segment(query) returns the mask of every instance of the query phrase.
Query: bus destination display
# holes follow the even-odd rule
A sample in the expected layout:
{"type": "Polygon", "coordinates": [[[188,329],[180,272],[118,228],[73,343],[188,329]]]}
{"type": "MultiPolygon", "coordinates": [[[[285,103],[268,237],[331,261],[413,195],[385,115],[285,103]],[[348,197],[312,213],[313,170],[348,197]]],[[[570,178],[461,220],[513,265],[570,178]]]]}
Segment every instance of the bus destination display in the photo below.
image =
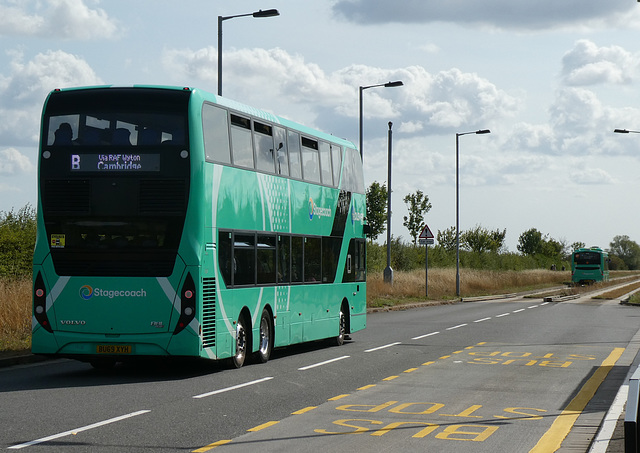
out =
{"type": "Polygon", "coordinates": [[[160,154],[121,153],[102,153],[98,154],[71,154],[70,171],[97,172],[156,172],[160,170],[160,154]]]}

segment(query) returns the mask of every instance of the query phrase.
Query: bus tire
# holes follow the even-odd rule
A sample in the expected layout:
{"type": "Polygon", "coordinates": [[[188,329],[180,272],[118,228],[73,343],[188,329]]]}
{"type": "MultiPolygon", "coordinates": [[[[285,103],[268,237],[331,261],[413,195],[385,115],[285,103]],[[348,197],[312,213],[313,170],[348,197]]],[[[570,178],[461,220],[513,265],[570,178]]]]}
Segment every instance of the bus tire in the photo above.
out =
{"type": "Polygon", "coordinates": [[[274,338],[273,337],[273,331],[274,333],[272,318],[270,312],[265,308],[262,313],[259,328],[260,340],[258,350],[255,355],[256,361],[260,363],[265,363],[269,360],[273,347],[274,338]]]}
{"type": "Polygon", "coordinates": [[[247,353],[249,346],[249,336],[245,322],[245,317],[241,314],[237,322],[236,326],[236,330],[235,353],[233,357],[233,363],[236,368],[241,368],[244,364],[246,359],[247,353]]]}

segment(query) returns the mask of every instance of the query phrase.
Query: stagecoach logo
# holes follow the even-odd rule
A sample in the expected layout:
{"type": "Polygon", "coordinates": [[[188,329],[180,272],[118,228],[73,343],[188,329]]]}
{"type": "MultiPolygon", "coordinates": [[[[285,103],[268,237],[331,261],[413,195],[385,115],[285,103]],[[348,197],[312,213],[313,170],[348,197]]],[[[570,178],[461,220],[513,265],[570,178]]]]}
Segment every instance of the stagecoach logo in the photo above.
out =
{"type": "Polygon", "coordinates": [[[99,288],[93,288],[89,285],[85,285],[80,288],[79,294],[81,298],[85,300],[89,300],[93,297],[103,297],[111,299],[123,297],[130,298],[139,298],[148,296],[144,289],[134,290],[107,290],[99,288]]]}
{"type": "Polygon", "coordinates": [[[309,215],[311,221],[314,217],[331,217],[332,215],[331,209],[322,207],[316,205],[310,196],[308,205],[309,215]]]}
{"type": "Polygon", "coordinates": [[[351,211],[352,225],[356,222],[362,222],[364,218],[364,217],[363,213],[358,213],[355,208],[355,206],[352,206],[351,211]]]}
{"type": "Polygon", "coordinates": [[[85,285],[80,288],[80,297],[84,299],[84,300],[88,300],[92,297],[93,293],[93,289],[90,285],[85,285]]]}

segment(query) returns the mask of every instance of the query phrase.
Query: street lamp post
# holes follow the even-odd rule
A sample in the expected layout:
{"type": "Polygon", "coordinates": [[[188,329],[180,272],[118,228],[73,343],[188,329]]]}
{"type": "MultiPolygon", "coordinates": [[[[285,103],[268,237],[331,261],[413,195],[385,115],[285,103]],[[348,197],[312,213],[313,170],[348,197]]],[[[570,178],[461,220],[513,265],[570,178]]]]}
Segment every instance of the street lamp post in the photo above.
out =
{"type": "Polygon", "coordinates": [[[379,87],[394,87],[403,86],[403,81],[395,81],[393,82],[388,82],[386,83],[359,87],[359,148],[361,156],[361,159],[363,159],[363,152],[362,148],[363,144],[363,91],[370,88],[379,87]]]}
{"type": "Polygon", "coordinates": [[[459,265],[460,261],[459,258],[459,217],[459,137],[464,135],[475,134],[487,134],[491,131],[485,128],[484,130],[472,131],[470,132],[456,133],[456,295],[460,297],[460,278],[459,265]]]}
{"type": "Polygon", "coordinates": [[[217,93],[220,97],[222,94],[222,22],[226,20],[234,18],[251,16],[255,18],[259,18],[279,16],[279,13],[277,9],[270,9],[268,10],[260,10],[252,13],[229,16],[218,16],[218,53],[217,57],[218,81],[218,89],[217,93]]]}
{"type": "Polygon", "coordinates": [[[383,275],[384,283],[393,284],[393,270],[391,267],[391,195],[392,156],[392,122],[388,122],[388,175],[387,190],[388,194],[387,199],[387,266],[384,271],[383,275]]]}

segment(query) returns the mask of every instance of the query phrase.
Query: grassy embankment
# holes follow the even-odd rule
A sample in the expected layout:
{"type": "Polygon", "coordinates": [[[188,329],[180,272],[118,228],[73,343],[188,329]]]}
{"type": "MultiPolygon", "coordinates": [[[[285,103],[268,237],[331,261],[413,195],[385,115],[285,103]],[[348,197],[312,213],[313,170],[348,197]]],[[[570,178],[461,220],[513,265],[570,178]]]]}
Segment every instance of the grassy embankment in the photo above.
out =
{"type": "MultiPolygon", "coordinates": [[[[515,271],[488,271],[461,269],[461,294],[465,297],[510,293],[561,287],[565,283],[570,280],[570,272],[539,270],[515,271]]],[[[31,278],[21,279],[0,279],[0,352],[25,350],[30,348],[31,319],[31,278]]],[[[367,283],[367,303],[370,308],[387,307],[425,301],[425,277],[424,271],[394,272],[394,285],[385,284],[381,273],[370,274],[367,283]]],[[[429,270],[428,300],[455,300],[455,268],[435,268],[429,270]]],[[[631,287],[627,284],[619,295],[607,293],[599,297],[614,298],[632,291],[631,287]]],[[[611,278],[638,276],[639,272],[614,272],[611,278]]],[[[553,290],[554,294],[562,293],[567,294],[579,292],[580,288],[553,290]]],[[[602,283],[598,286],[605,288],[608,284],[602,283]]]]}

